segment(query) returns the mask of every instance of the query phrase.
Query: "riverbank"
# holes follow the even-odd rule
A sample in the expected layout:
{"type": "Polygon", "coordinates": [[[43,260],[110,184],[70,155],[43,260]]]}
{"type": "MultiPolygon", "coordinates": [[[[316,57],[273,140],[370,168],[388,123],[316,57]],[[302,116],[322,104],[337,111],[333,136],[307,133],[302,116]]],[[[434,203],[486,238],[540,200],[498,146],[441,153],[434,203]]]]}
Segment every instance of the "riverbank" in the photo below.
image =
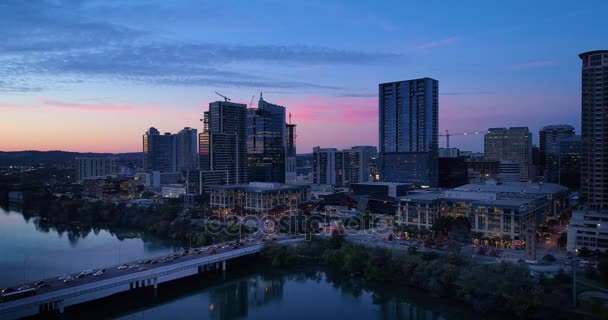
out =
{"type": "Polygon", "coordinates": [[[440,256],[433,253],[419,253],[412,250],[406,254],[394,255],[389,250],[364,248],[360,246],[349,244],[340,236],[335,235],[328,239],[315,239],[295,247],[270,247],[262,254],[266,261],[274,267],[289,267],[303,265],[314,265],[323,266],[354,278],[359,278],[372,283],[390,283],[413,287],[424,290],[434,297],[455,299],[464,302],[480,313],[498,312],[513,315],[519,318],[542,319],[567,319],[575,316],[580,319],[585,318],[564,306],[570,306],[570,290],[568,277],[562,273],[553,279],[534,280],[530,277],[527,265],[523,263],[483,263],[459,256],[451,255],[440,256]]]}

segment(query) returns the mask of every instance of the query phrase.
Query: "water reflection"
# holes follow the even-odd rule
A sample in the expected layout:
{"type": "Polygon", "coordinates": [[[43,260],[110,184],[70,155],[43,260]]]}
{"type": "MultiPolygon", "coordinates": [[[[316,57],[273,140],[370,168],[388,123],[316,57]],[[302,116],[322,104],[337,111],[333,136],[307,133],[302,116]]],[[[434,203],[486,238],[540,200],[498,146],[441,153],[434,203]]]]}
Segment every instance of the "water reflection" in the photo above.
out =
{"type": "MultiPolygon", "coordinates": [[[[138,311],[124,310],[118,314],[104,316],[125,319],[164,319],[168,318],[183,319],[197,318],[225,320],[238,319],[395,319],[425,320],[456,319],[481,319],[470,310],[459,305],[430,297],[426,294],[408,288],[386,285],[368,285],[363,281],[346,277],[326,271],[313,270],[293,272],[282,272],[274,270],[252,271],[245,267],[240,270],[229,271],[241,274],[223,282],[209,275],[197,280],[184,280],[183,284],[175,284],[168,288],[159,289],[164,293],[159,300],[140,306],[138,311]],[[184,291],[193,282],[201,283],[202,287],[184,291]]],[[[90,316],[85,313],[78,316],[90,316]]]]}
{"type": "Polygon", "coordinates": [[[47,220],[36,217],[29,217],[15,211],[6,211],[0,207],[0,288],[16,285],[35,280],[81,271],[85,269],[98,268],[120,263],[137,260],[146,257],[157,256],[174,251],[174,247],[163,241],[128,231],[114,232],[98,227],[89,227],[74,225],[50,225],[47,220]]]}

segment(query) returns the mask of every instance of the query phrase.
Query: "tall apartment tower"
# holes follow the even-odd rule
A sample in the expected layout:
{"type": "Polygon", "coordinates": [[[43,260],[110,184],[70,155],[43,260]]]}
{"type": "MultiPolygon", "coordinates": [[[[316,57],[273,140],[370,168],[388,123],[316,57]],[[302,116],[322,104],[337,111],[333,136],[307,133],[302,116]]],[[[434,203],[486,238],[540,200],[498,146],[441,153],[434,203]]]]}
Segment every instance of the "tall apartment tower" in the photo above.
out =
{"type": "Polygon", "coordinates": [[[291,124],[291,113],[290,116],[290,122],[286,124],[286,167],[285,169],[286,183],[291,183],[295,182],[297,175],[296,140],[296,124],[291,124]]]}
{"type": "Polygon", "coordinates": [[[486,160],[508,161],[512,165],[513,162],[518,163],[520,167],[520,181],[525,182],[529,181],[534,175],[532,164],[532,135],[527,127],[512,127],[510,128],[490,128],[484,136],[484,152],[486,160]]]}
{"type": "Polygon", "coordinates": [[[184,129],[180,130],[176,136],[177,167],[179,171],[188,171],[197,169],[198,165],[197,130],[189,127],[185,127],[184,129]]]}
{"type": "Polygon", "coordinates": [[[550,125],[542,128],[539,132],[539,146],[540,150],[542,167],[544,168],[544,181],[551,183],[559,183],[560,169],[560,142],[574,136],[574,127],[567,125],[550,125]]]}
{"type": "Polygon", "coordinates": [[[599,50],[582,53],[578,56],[582,59],[582,97],[581,101],[582,109],[581,138],[581,193],[589,207],[595,209],[608,209],[608,203],[608,75],[608,50],[599,50]]]}
{"type": "Polygon", "coordinates": [[[175,136],[168,132],[162,135],[159,132],[156,128],[152,127],[143,135],[143,167],[145,171],[173,172],[177,171],[177,164],[176,141],[175,136]]]}
{"type": "Polygon", "coordinates": [[[377,147],[373,146],[353,146],[350,150],[351,153],[357,153],[356,159],[357,157],[359,160],[359,168],[356,172],[357,176],[356,182],[352,181],[350,183],[360,183],[373,181],[374,179],[372,171],[373,171],[372,165],[373,160],[377,157],[378,154],[377,147]]]}
{"type": "Polygon", "coordinates": [[[247,155],[250,181],[271,182],[285,183],[286,161],[286,116],[285,107],[269,103],[263,99],[263,95],[260,93],[260,99],[258,103],[258,108],[247,109],[247,155]]]}
{"type": "Polygon", "coordinates": [[[214,172],[220,171],[219,175],[227,174],[228,178],[228,184],[239,184],[248,182],[247,173],[247,106],[244,104],[234,103],[227,101],[217,101],[209,104],[209,111],[205,112],[203,121],[204,125],[203,131],[199,136],[199,143],[200,169],[203,173],[207,172],[210,176],[214,172]]]}
{"type": "Polygon", "coordinates": [[[430,78],[423,78],[413,80],[385,83],[379,84],[379,168],[381,181],[390,182],[408,182],[417,183],[434,187],[438,186],[438,81],[430,78]]]}

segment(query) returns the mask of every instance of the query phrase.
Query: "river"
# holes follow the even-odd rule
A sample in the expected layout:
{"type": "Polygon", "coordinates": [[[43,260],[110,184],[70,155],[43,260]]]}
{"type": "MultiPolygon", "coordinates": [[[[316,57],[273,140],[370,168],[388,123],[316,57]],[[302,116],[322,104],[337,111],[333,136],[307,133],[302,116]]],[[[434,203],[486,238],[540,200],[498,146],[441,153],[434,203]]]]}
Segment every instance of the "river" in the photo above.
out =
{"type": "MultiPolygon", "coordinates": [[[[346,319],[410,319],[414,320],[457,319],[482,319],[470,309],[453,301],[434,298],[423,292],[405,287],[367,284],[337,275],[325,270],[299,270],[295,271],[275,270],[261,266],[250,266],[245,263],[231,267],[225,275],[211,273],[161,285],[157,296],[145,291],[121,294],[103,300],[66,309],[65,319],[193,319],[346,319]]],[[[126,234],[131,238],[125,238],[105,230],[59,230],[36,223],[34,218],[27,220],[21,213],[0,209],[0,287],[13,286],[28,281],[94,268],[161,255],[176,250],[172,246],[158,239],[143,239],[135,234],[126,234]]]]}

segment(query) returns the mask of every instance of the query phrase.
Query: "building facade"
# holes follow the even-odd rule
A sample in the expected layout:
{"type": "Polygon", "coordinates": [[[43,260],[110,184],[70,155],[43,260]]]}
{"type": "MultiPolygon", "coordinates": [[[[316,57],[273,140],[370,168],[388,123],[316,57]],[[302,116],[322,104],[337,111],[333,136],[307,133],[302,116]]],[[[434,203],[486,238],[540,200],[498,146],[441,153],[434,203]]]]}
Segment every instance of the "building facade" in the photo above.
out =
{"type": "Polygon", "coordinates": [[[608,129],[608,84],[608,50],[599,50],[582,53],[578,56],[582,59],[582,80],[581,87],[582,95],[581,99],[582,111],[581,136],[582,143],[581,162],[581,194],[590,208],[603,209],[608,209],[608,129]]]}
{"type": "Polygon", "coordinates": [[[286,116],[285,107],[270,103],[264,100],[261,93],[257,108],[252,108],[247,110],[247,143],[248,175],[250,181],[272,182],[285,183],[286,161],[286,116]]]}
{"type": "Polygon", "coordinates": [[[358,153],[357,157],[360,159],[359,168],[356,173],[358,176],[355,181],[351,181],[351,183],[366,182],[374,181],[374,162],[378,155],[377,147],[373,146],[353,146],[350,150],[351,153],[358,153]]]}
{"type": "Polygon", "coordinates": [[[381,180],[387,182],[410,182],[437,187],[438,181],[438,81],[430,78],[411,80],[379,84],[379,168],[381,180]]]}
{"type": "Polygon", "coordinates": [[[560,166],[558,183],[567,187],[573,190],[580,190],[581,174],[581,136],[575,136],[570,138],[560,141],[560,158],[559,162],[560,166]]]}
{"type": "MultiPolygon", "coordinates": [[[[286,126],[286,169],[285,167],[286,182],[290,183],[294,183],[297,179],[297,172],[296,133],[296,125],[289,122],[286,126]]],[[[291,113],[290,118],[291,120],[291,113]]]]}
{"type": "Polygon", "coordinates": [[[504,182],[500,183],[485,182],[487,183],[473,183],[454,188],[455,191],[478,192],[484,192],[497,193],[500,197],[513,198],[526,198],[531,199],[542,198],[546,200],[549,205],[545,213],[549,217],[557,217],[564,213],[569,209],[569,205],[568,201],[570,193],[566,187],[557,184],[547,183],[504,182]]]}
{"type": "Polygon", "coordinates": [[[368,182],[371,180],[370,167],[370,158],[369,157],[372,152],[366,147],[356,147],[340,151],[335,148],[325,148],[315,147],[313,150],[313,184],[323,184],[332,185],[338,187],[349,187],[352,183],[368,182]]]}
{"type": "Polygon", "coordinates": [[[573,136],[574,136],[574,127],[567,125],[552,125],[543,127],[539,132],[539,149],[541,158],[541,162],[544,174],[544,181],[551,183],[559,183],[560,173],[560,142],[573,136]]]}
{"type": "Polygon", "coordinates": [[[525,182],[529,181],[534,175],[532,163],[532,135],[527,127],[512,127],[510,128],[490,128],[484,136],[484,152],[486,160],[510,161],[519,163],[520,168],[520,181],[525,182]]]}
{"type": "Polygon", "coordinates": [[[487,180],[492,180],[497,178],[499,165],[499,161],[495,160],[468,159],[467,159],[466,163],[468,182],[471,183],[483,182],[487,180]]]}
{"type": "Polygon", "coordinates": [[[598,250],[608,253],[608,212],[604,211],[597,211],[574,211],[569,223],[567,233],[567,250],[572,251],[579,250],[583,248],[586,248],[593,251],[598,250]]]}
{"type": "Polygon", "coordinates": [[[217,209],[222,214],[240,214],[248,212],[263,214],[279,214],[297,211],[299,204],[306,202],[310,200],[310,186],[295,186],[276,183],[252,182],[248,184],[219,186],[213,186],[209,188],[210,207],[217,209]]]}
{"type": "Polygon", "coordinates": [[[77,181],[80,182],[86,179],[91,179],[104,178],[110,175],[116,175],[118,171],[118,159],[114,158],[91,158],[77,157],[76,160],[76,165],[77,171],[76,173],[77,181]]]}
{"type": "Polygon", "coordinates": [[[176,136],[177,167],[178,171],[185,171],[194,170],[198,168],[198,154],[197,141],[198,139],[197,130],[189,127],[185,127],[184,129],[180,130],[176,136]]]}
{"type": "Polygon", "coordinates": [[[173,172],[177,171],[177,160],[176,137],[170,133],[167,132],[161,135],[159,131],[156,128],[152,127],[143,135],[143,167],[146,172],[154,171],[169,172],[173,172]]]}
{"type": "Polygon", "coordinates": [[[434,191],[408,195],[400,199],[397,223],[430,230],[437,217],[448,216],[457,217],[461,216],[470,219],[472,232],[479,232],[486,236],[514,240],[524,240],[526,231],[530,228],[535,228],[543,217],[548,204],[544,198],[526,198],[508,197],[489,192],[472,192],[447,190],[449,191],[434,191]]]}
{"type": "Polygon", "coordinates": [[[234,103],[227,101],[217,101],[209,104],[209,111],[204,113],[203,122],[203,131],[199,136],[199,165],[201,171],[221,171],[228,172],[230,184],[236,184],[248,182],[247,171],[247,106],[244,104],[234,103]]]}

